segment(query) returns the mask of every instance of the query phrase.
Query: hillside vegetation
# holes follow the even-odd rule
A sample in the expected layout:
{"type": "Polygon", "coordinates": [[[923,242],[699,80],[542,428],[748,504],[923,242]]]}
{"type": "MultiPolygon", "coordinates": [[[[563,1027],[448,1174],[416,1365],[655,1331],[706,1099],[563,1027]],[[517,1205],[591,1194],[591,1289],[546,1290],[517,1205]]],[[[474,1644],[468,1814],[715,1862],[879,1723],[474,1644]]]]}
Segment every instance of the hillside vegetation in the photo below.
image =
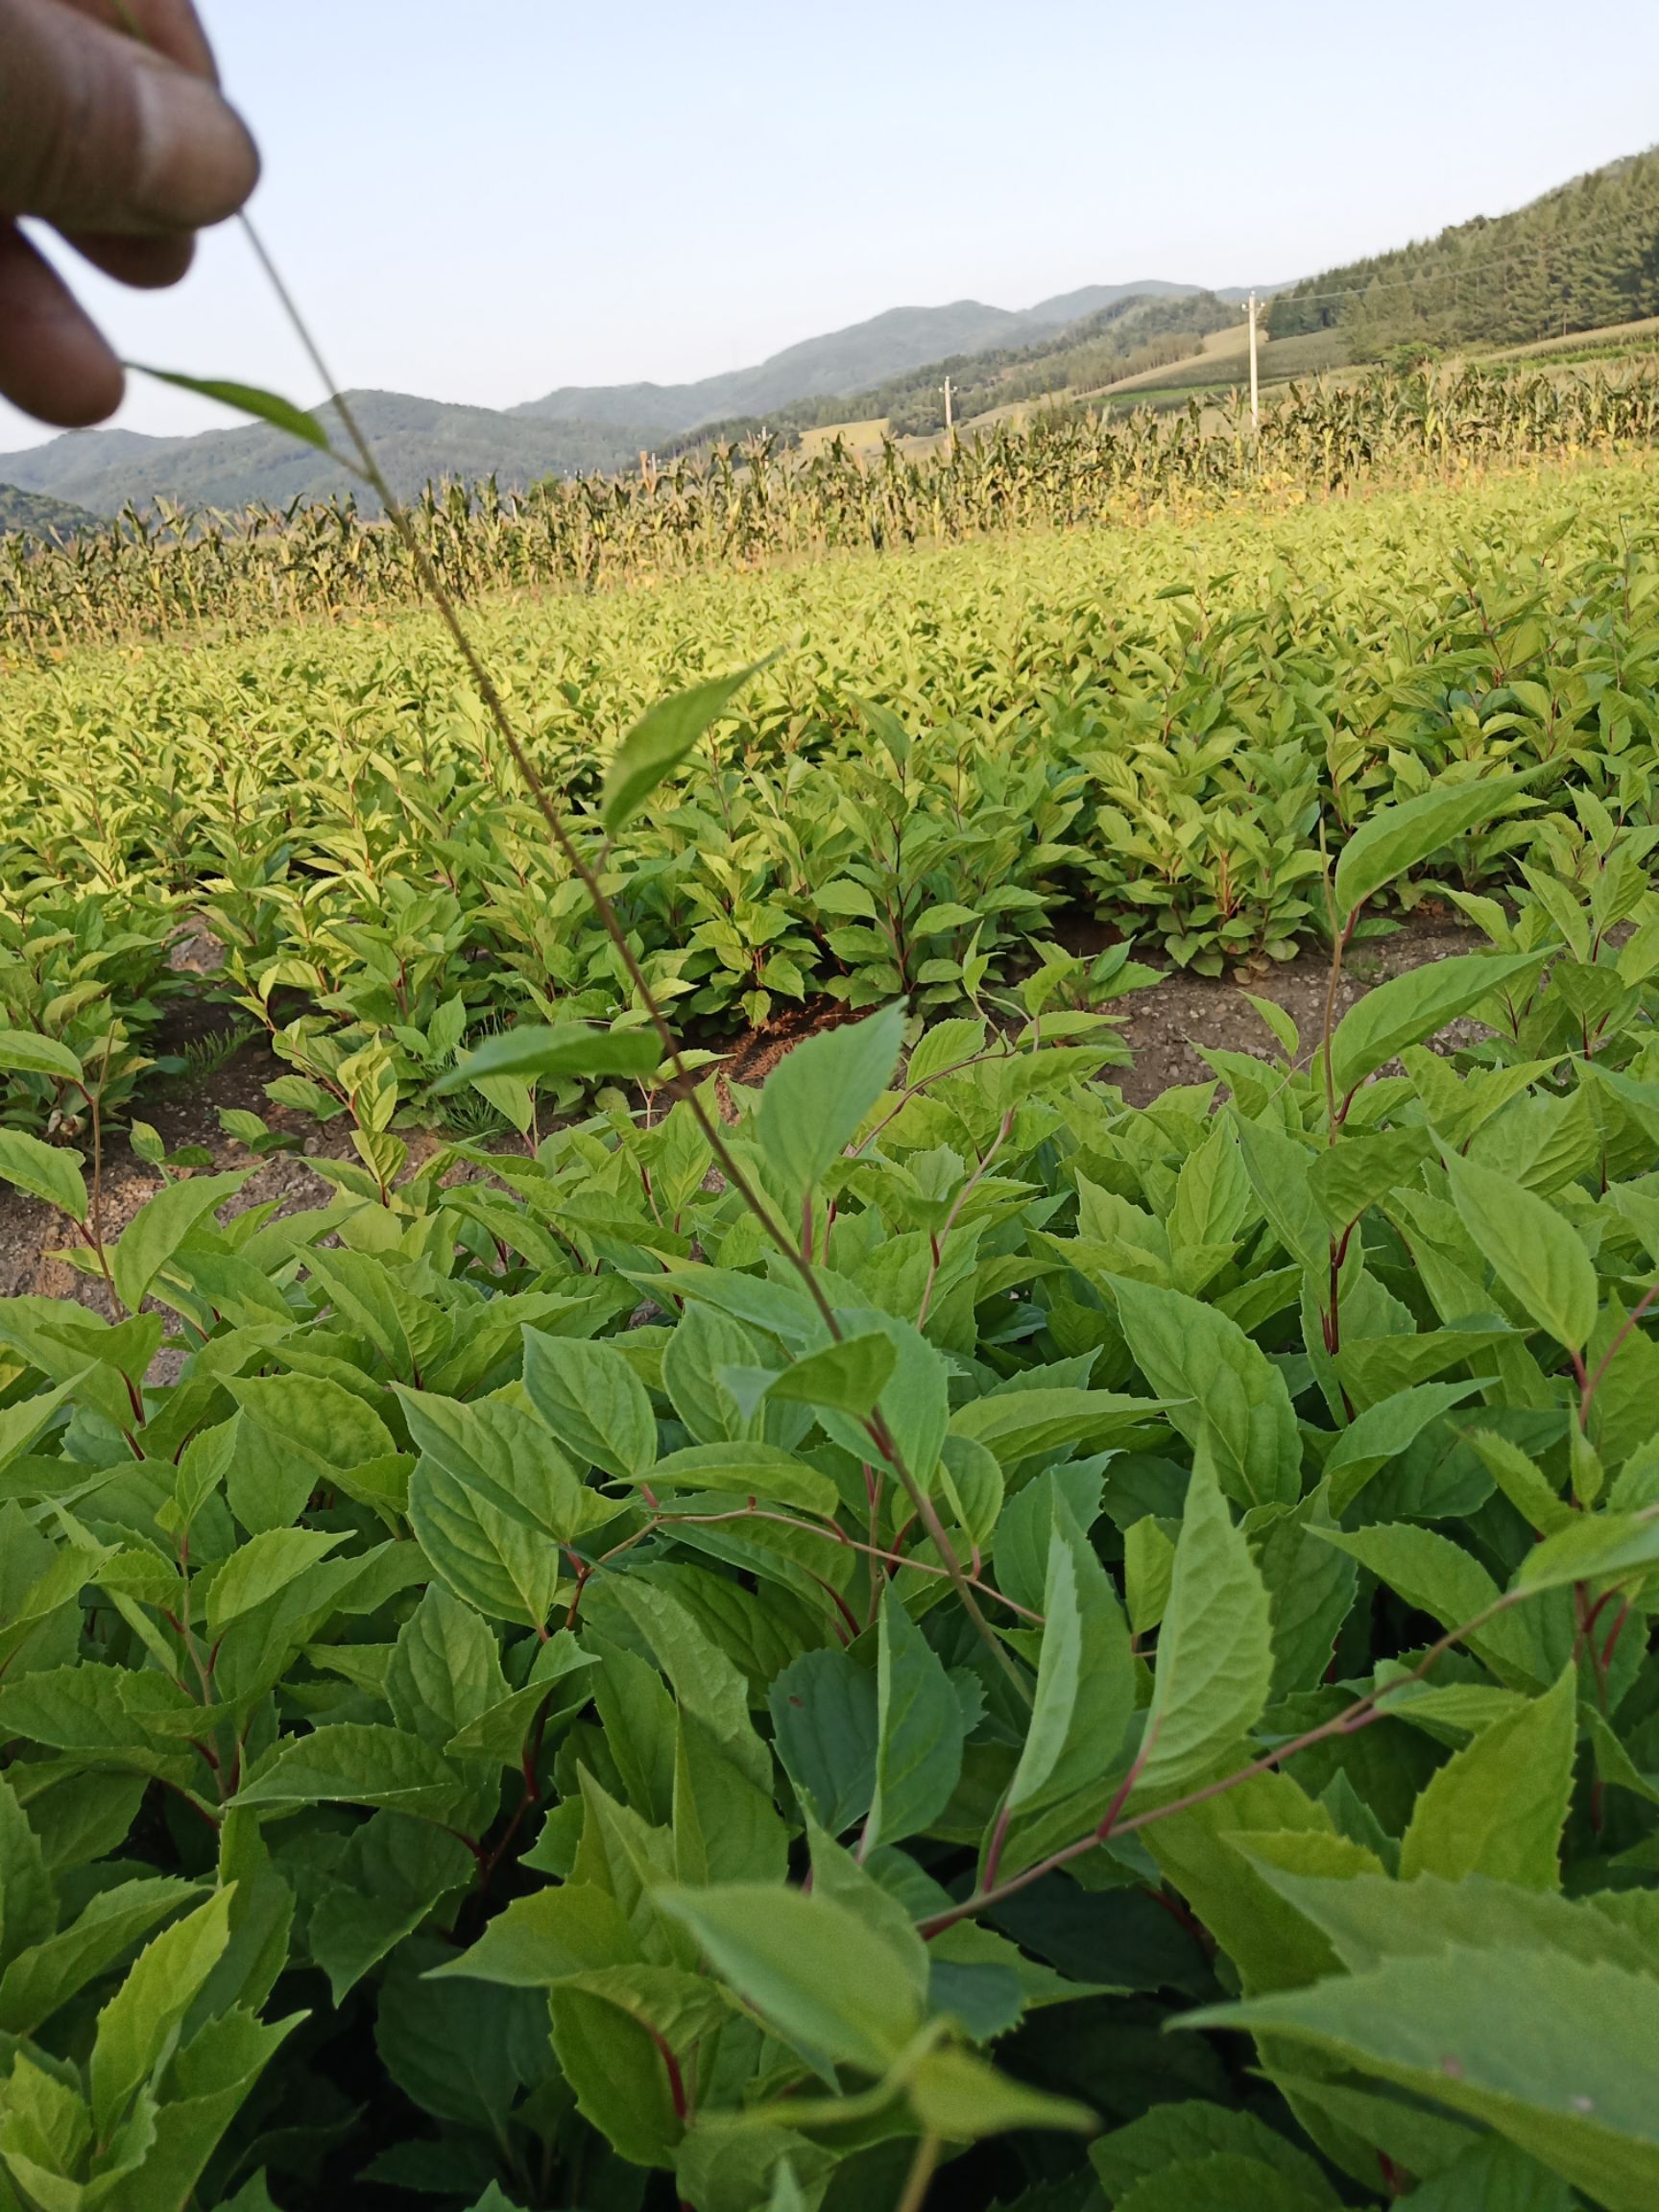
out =
{"type": "Polygon", "coordinates": [[[68,539],[85,528],[97,528],[97,517],[84,510],[60,500],[25,491],[10,483],[0,482],[0,536],[12,534],[42,538],[68,539]]]}
{"type": "Polygon", "coordinates": [[[723,421],[775,414],[800,400],[839,397],[946,359],[993,348],[1013,348],[1077,323],[1130,298],[1186,295],[1195,288],[1151,277],[1130,284],[1089,286],[1014,312],[971,300],[935,307],[898,307],[854,325],[787,348],[757,365],[673,387],[645,383],[608,387],[565,387],[512,411],[541,421],[623,421],[651,423],[659,440],[723,421]]]}
{"type": "Polygon", "coordinates": [[[1268,326],[1274,338],[1339,325],[1358,357],[1378,354],[1394,345],[1421,341],[1442,346],[1510,345],[1632,321],[1659,313],[1659,148],[1590,172],[1497,219],[1479,217],[1441,231],[1435,238],[1329,270],[1287,289],[1273,301],[1268,326]]]}

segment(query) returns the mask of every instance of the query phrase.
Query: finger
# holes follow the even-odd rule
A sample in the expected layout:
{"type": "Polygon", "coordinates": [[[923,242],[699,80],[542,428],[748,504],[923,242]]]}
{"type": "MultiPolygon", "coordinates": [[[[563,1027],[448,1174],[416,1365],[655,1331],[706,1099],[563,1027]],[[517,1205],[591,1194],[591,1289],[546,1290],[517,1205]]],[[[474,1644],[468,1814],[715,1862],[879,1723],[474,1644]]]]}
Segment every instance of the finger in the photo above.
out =
{"type": "Polygon", "coordinates": [[[132,37],[197,75],[217,83],[217,72],[209,45],[191,0],[59,0],[60,4],[118,33],[132,37]]]}
{"type": "Polygon", "coordinates": [[[224,219],[245,201],[257,179],[258,157],[242,123],[208,83],[56,0],[0,0],[0,212],[40,215],[67,229],[122,234],[191,229],[224,219]]]}
{"type": "Polygon", "coordinates": [[[195,254],[195,237],[185,232],[154,236],[131,236],[76,232],[67,232],[68,241],[81,255],[105,274],[133,288],[159,289],[176,283],[187,273],[195,254]]]}
{"type": "Polygon", "coordinates": [[[0,395],[37,419],[69,429],[105,420],[120,405],[125,382],[118,360],[55,272],[14,226],[0,222],[0,395]]]}

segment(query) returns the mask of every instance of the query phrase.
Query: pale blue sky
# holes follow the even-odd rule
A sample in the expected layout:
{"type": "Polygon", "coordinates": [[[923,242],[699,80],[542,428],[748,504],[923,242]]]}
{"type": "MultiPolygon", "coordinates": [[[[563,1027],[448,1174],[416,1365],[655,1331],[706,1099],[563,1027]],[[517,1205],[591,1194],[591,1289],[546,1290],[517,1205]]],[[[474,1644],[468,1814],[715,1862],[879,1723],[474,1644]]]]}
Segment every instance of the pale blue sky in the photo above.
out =
{"type": "MultiPolygon", "coordinates": [[[[1593,0],[1570,10],[1539,0],[1276,0],[1276,5],[1162,0],[827,0],[810,10],[776,0],[205,0],[228,86],[253,124],[267,160],[255,213],[345,381],[504,406],[565,382],[676,381],[736,366],[895,304],[974,297],[1012,307],[1085,284],[1154,276],[1219,285],[1284,278],[1516,204],[1574,173],[1659,140],[1659,11],[1650,0],[1593,0]]],[[[321,396],[251,268],[243,240],[230,229],[210,239],[186,288],[142,301],[85,281],[125,351],[167,366],[276,385],[308,404],[321,396]]],[[[191,429],[225,419],[189,398],[135,390],[121,420],[137,429],[191,429]]],[[[0,406],[0,451],[45,435],[0,406]]]]}

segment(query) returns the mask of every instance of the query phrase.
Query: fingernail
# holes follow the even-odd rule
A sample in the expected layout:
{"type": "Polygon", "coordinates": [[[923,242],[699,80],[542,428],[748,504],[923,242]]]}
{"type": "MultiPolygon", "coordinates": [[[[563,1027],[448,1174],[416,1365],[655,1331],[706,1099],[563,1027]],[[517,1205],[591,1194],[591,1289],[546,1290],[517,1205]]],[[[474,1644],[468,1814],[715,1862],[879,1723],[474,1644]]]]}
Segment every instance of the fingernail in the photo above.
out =
{"type": "Polygon", "coordinates": [[[134,72],[135,93],[138,104],[138,156],[132,203],[133,215],[167,228],[193,229],[220,222],[235,212],[250,196],[259,174],[258,155],[243,121],[209,84],[173,65],[158,60],[134,72]]]}

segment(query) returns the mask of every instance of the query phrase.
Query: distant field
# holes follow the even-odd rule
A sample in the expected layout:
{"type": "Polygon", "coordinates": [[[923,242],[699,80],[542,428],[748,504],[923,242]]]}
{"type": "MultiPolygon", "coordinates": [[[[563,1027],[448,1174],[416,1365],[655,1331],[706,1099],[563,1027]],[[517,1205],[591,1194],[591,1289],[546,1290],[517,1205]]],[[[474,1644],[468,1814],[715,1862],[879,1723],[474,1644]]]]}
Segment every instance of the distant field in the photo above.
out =
{"type": "Polygon", "coordinates": [[[887,419],[882,417],[821,426],[802,432],[799,450],[805,459],[822,451],[839,438],[850,451],[865,452],[878,449],[888,428],[887,419]]]}
{"type": "Polygon", "coordinates": [[[1628,352],[1647,357],[1659,350],[1659,316],[1505,348],[1480,356],[1491,361],[1539,360],[1568,365],[1580,361],[1603,361],[1628,352]]]}

